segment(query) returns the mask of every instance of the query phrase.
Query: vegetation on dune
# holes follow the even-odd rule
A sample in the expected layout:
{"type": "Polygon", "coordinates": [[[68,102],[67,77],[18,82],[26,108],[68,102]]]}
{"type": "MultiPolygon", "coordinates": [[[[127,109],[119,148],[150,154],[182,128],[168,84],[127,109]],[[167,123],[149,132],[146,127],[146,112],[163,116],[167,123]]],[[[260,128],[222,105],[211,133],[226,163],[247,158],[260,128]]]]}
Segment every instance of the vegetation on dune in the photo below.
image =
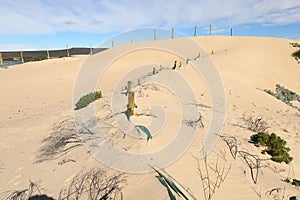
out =
{"type": "Polygon", "coordinates": [[[296,179],[292,179],[292,180],[288,178],[287,177],[284,181],[284,182],[291,183],[293,185],[298,187],[299,185],[300,187],[300,180],[296,179]]]}
{"type": "Polygon", "coordinates": [[[299,47],[300,49],[300,44],[298,43],[290,43],[290,45],[292,45],[294,47],[299,47]]]}
{"type": "Polygon", "coordinates": [[[179,197],[183,197],[184,199],[188,200],[187,196],[183,193],[173,181],[162,173],[156,169],[152,167],[156,172],[159,175],[155,177],[159,180],[159,181],[167,190],[170,200],[176,200],[176,197],[174,193],[172,192],[175,192],[179,197]]]}
{"type": "Polygon", "coordinates": [[[250,141],[257,145],[261,145],[267,148],[261,152],[263,153],[267,153],[272,156],[271,159],[272,161],[279,162],[279,163],[284,162],[288,165],[293,159],[289,154],[290,148],[286,147],[286,141],[282,139],[274,133],[270,134],[262,132],[258,132],[260,133],[255,134],[250,137],[250,141]]]}
{"type": "MultiPolygon", "coordinates": [[[[299,59],[300,61],[300,49],[299,49],[291,55],[297,60],[298,64],[300,63],[299,59]]],[[[292,45],[294,47],[300,48],[300,44],[298,43],[290,43],[290,45],[292,45]]]]}
{"type": "Polygon", "coordinates": [[[87,199],[91,200],[110,199],[119,200],[123,199],[122,191],[121,185],[126,183],[122,173],[109,173],[102,169],[96,168],[90,170],[86,172],[81,172],[76,175],[72,180],[69,185],[62,188],[59,194],[58,200],[73,199],[87,199]]]}
{"type": "Polygon", "coordinates": [[[75,105],[76,106],[75,110],[78,110],[87,106],[91,103],[97,100],[98,99],[102,98],[102,94],[101,91],[94,91],[96,92],[92,92],[81,97],[75,105]]]}
{"type": "Polygon", "coordinates": [[[263,91],[271,95],[285,103],[290,106],[300,111],[300,108],[292,104],[291,101],[296,101],[300,102],[300,95],[292,91],[287,89],[279,84],[276,84],[276,89],[274,93],[272,90],[266,89],[263,91]]]}

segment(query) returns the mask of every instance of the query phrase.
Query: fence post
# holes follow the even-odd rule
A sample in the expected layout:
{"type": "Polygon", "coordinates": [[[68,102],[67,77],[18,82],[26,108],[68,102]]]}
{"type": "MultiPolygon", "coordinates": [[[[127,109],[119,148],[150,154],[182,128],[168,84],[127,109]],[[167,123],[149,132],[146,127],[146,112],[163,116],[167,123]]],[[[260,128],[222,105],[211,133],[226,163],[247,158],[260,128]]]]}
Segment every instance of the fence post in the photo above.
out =
{"type": "Polygon", "coordinates": [[[134,115],[134,92],[132,91],[131,90],[128,94],[128,106],[129,116],[130,116],[134,115]]]}
{"type": "Polygon", "coordinates": [[[172,39],[174,39],[174,28],[172,28],[172,39]]]}
{"type": "Polygon", "coordinates": [[[230,30],[230,36],[232,36],[233,32],[232,31],[232,27],[230,30]]]}
{"type": "Polygon", "coordinates": [[[210,23],[210,36],[212,36],[212,25],[210,23]]]}
{"type": "Polygon", "coordinates": [[[1,67],[3,64],[3,60],[2,53],[0,53],[0,63],[1,67]]]}
{"type": "Polygon", "coordinates": [[[154,41],[156,41],[156,29],[154,29],[154,41]]]}
{"type": "Polygon", "coordinates": [[[127,93],[131,92],[132,86],[132,81],[128,81],[127,86],[127,93]]]}
{"type": "Polygon", "coordinates": [[[67,57],[69,57],[70,56],[69,51],[68,45],[66,45],[67,57]]]}
{"type": "Polygon", "coordinates": [[[94,54],[93,53],[92,44],[90,44],[90,55],[94,54]]]}
{"type": "Polygon", "coordinates": [[[114,47],[114,41],[112,41],[112,47],[114,47]]]}
{"type": "Polygon", "coordinates": [[[155,75],[156,71],[155,67],[153,67],[153,75],[155,75]]]}
{"type": "Polygon", "coordinates": [[[23,51],[21,50],[20,52],[21,56],[21,60],[23,64],[24,62],[23,51]]]}
{"type": "Polygon", "coordinates": [[[47,55],[47,59],[50,59],[50,56],[48,48],[46,49],[47,55]]]}
{"type": "Polygon", "coordinates": [[[197,33],[197,26],[195,26],[194,29],[194,37],[196,37],[197,33]]]}

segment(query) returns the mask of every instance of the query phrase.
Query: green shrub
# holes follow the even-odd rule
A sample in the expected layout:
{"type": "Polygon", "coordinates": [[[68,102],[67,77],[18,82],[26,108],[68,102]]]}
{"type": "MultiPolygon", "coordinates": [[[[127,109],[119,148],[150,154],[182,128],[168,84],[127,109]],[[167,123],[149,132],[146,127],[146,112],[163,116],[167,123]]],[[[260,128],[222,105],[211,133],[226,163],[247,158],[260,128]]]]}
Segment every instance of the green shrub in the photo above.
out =
{"type": "Polygon", "coordinates": [[[263,91],[271,95],[285,103],[290,106],[300,111],[300,108],[296,106],[295,106],[290,102],[292,101],[296,101],[300,102],[300,95],[292,91],[287,89],[279,84],[276,84],[276,88],[275,92],[274,92],[270,90],[266,89],[263,91]]]}
{"type": "Polygon", "coordinates": [[[265,152],[272,156],[271,159],[272,161],[279,162],[279,163],[284,162],[287,164],[291,162],[293,158],[289,155],[290,148],[286,147],[286,141],[282,139],[274,133],[270,134],[262,132],[258,132],[260,133],[255,134],[250,137],[250,141],[254,143],[255,144],[259,144],[259,145],[267,147],[263,152],[265,152]]]}
{"type": "Polygon", "coordinates": [[[298,50],[291,55],[296,58],[300,58],[300,49],[298,50]]]}
{"type": "Polygon", "coordinates": [[[294,179],[293,178],[292,185],[299,186],[300,186],[300,180],[294,179]]]}
{"type": "Polygon", "coordinates": [[[91,103],[97,100],[98,99],[102,98],[102,94],[101,91],[94,91],[96,92],[92,92],[81,97],[75,105],[76,106],[75,110],[77,110],[83,108],[87,106],[91,103]]]}

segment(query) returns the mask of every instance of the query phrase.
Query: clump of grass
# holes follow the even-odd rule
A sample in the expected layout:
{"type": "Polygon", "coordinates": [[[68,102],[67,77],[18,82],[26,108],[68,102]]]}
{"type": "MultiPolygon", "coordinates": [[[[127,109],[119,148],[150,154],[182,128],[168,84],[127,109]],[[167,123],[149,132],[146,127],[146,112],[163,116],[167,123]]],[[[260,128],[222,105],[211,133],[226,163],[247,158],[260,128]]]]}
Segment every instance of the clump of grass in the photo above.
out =
{"type": "Polygon", "coordinates": [[[172,192],[175,192],[179,197],[183,197],[184,199],[188,200],[187,196],[183,193],[173,181],[169,178],[156,169],[152,167],[156,172],[159,175],[155,177],[160,181],[160,182],[167,190],[170,200],[176,200],[176,197],[174,193],[172,192]]]}
{"type": "Polygon", "coordinates": [[[272,91],[268,89],[266,89],[263,91],[271,95],[285,103],[290,106],[300,111],[300,108],[292,104],[291,101],[296,101],[300,102],[300,95],[292,91],[287,89],[279,84],[276,84],[276,88],[275,92],[272,91]]]}
{"type": "Polygon", "coordinates": [[[260,145],[265,147],[267,148],[261,152],[263,153],[267,153],[272,156],[271,159],[272,161],[281,163],[282,162],[286,162],[284,163],[289,164],[293,159],[289,154],[290,148],[286,147],[286,141],[282,139],[274,133],[270,134],[262,132],[258,132],[260,133],[255,134],[250,137],[250,141],[254,143],[256,145],[260,145]]]}
{"type": "Polygon", "coordinates": [[[75,110],[78,110],[87,106],[91,103],[97,100],[98,99],[102,98],[102,92],[100,91],[94,91],[96,92],[92,92],[81,97],[75,105],[75,110]]]}

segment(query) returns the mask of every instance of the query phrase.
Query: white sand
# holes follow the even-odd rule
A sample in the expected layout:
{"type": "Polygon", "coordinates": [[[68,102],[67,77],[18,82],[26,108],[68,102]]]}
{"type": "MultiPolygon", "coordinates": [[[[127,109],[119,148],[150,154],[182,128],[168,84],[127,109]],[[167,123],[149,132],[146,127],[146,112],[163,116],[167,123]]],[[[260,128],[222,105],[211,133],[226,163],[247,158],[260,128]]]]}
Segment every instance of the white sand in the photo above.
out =
{"type": "MultiPolygon", "coordinates": [[[[87,56],[79,56],[73,58],[55,59],[23,64],[5,69],[0,69],[0,137],[0,192],[15,189],[25,189],[28,185],[29,179],[40,184],[44,188],[43,192],[56,198],[60,188],[82,169],[89,169],[104,166],[91,156],[83,146],[78,148],[58,159],[35,164],[37,153],[42,144],[42,140],[47,136],[53,123],[72,116],[73,112],[72,98],[74,82],[82,64],[87,56]],[[58,165],[64,158],[70,158],[76,161],[58,165]]],[[[271,127],[268,132],[274,132],[287,141],[287,145],[291,148],[291,154],[294,159],[290,166],[290,176],[300,179],[300,113],[292,108],[258,89],[275,89],[275,84],[280,84],[300,94],[300,86],[299,82],[300,66],[291,55],[296,49],[289,45],[290,40],[282,39],[251,37],[198,37],[194,39],[209,53],[213,50],[214,54],[210,56],[221,75],[225,87],[226,99],[226,119],[222,133],[235,136],[239,142],[239,148],[244,149],[263,158],[269,157],[260,153],[261,150],[248,142],[250,136],[255,133],[248,130],[234,125],[240,123],[244,113],[261,116],[266,120],[271,127]]],[[[289,165],[275,163],[271,161],[263,161],[262,173],[259,174],[258,183],[254,184],[251,178],[249,169],[241,158],[233,159],[224,141],[220,140],[208,158],[209,162],[215,160],[217,152],[220,156],[218,165],[228,167],[231,163],[231,169],[227,177],[215,194],[213,199],[258,199],[261,192],[261,199],[273,199],[265,193],[274,188],[285,187],[285,198],[294,195],[300,195],[299,189],[283,182],[289,172],[289,165]]],[[[193,196],[197,199],[203,199],[203,193],[200,179],[197,169],[197,161],[192,157],[198,155],[212,115],[211,107],[211,96],[203,80],[190,64],[179,69],[178,73],[184,77],[190,83],[200,103],[209,107],[197,107],[203,116],[204,128],[199,128],[195,139],[189,149],[177,160],[164,170],[192,192],[193,196]]],[[[137,108],[135,113],[149,113],[149,106],[156,104],[165,105],[167,120],[160,132],[147,144],[145,139],[123,138],[123,134],[113,132],[118,129],[111,128],[107,134],[115,144],[128,151],[141,153],[150,152],[163,148],[169,140],[173,138],[180,122],[179,103],[173,95],[163,87],[159,91],[144,89],[142,95],[136,97],[137,108]]],[[[174,59],[183,63],[185,59],[164,51],[147,49],[129,53],[119,58],[112,64],[99,81],[98,88],[103,91],[104,98],[95,103],[96,113],[99,118],[109,115],[109,107],[102,108],[104,103],[109,104],[112,90],[114,86],[124,74],[135,67],[149,62],[160,63],[164,66],[173,66],[174,59]]],[[[168,199],[168,195],[166,190],[155,177],[155,172],[143,174],[127,174],[127,183],[123,188],[124,199],[168,199]]],[[[131,49],[130,45],[125,45],[94,56],[95,67],[99,67],[100,60],[114,55],[120,48],[131,49]]],[[[146,116],[135,116],[131,118],[137,123],[150,123],[152,117],[146,116]]],[[[163,48],[164,42],[157,41],[163,48]]],[[[176,39],[172,42],[181,42],[176,39]]],[[[153,72],[151,67],[148,72],[153,72]]]]}

